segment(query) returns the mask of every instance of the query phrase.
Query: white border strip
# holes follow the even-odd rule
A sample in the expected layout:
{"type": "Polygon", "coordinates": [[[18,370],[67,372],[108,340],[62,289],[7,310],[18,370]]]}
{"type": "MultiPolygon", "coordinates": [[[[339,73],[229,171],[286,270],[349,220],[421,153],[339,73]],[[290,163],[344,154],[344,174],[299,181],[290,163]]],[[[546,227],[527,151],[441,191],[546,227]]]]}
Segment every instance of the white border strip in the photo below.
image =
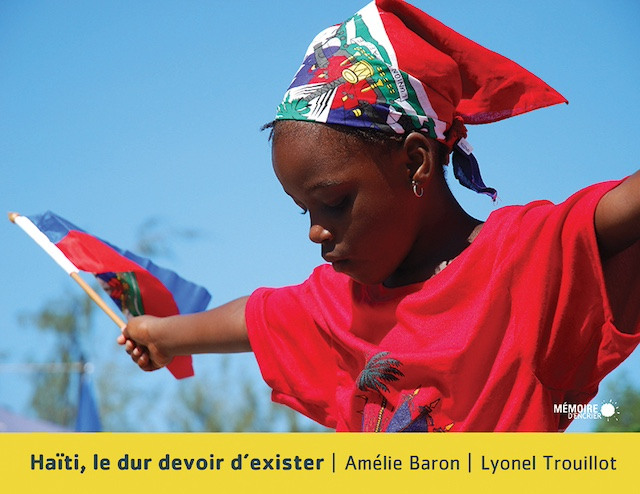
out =
{"type": "Polygon", "coordinates": [[[25,232],[68,274],[79,273],[79,269],[69,260],[57,246],[50,241],[48,237],[44,234],[32,223],[30,219],[21,215],[19,215],[14,218],[14,223],[20,227],[25,232]]]}

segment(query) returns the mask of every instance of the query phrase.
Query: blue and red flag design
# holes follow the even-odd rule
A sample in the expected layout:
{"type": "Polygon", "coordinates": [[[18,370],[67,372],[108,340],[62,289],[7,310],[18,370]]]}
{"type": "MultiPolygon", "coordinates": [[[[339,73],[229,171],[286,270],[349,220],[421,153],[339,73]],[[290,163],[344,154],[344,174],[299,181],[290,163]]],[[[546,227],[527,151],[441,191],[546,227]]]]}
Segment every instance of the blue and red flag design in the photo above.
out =
{"type": "MultiPolygon", "coordinates": [[[[33,224],[80,270],[93,273],[105,290],[127,318],[144,314],[163,316],[200,312],[206,309],[211,297],[206,289],[180,277],[176,273],[156,265],[148,259],[117,247],[86,232],[52,212],[48,211],[44,214],[27,216],[33,224]]],[[[194,375],[191,356],[179,356],[174,358],[167,368],[178,379],[194,375]]]]}

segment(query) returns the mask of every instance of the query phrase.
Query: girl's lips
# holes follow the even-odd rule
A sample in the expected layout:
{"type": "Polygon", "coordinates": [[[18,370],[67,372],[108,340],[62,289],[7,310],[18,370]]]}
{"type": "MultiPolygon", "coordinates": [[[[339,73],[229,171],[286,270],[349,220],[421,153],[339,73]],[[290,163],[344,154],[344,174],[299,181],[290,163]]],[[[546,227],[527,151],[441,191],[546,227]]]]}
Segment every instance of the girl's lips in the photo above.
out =
{"type": "Polygon", "coordinates": [[[337,272],[343,273],[346,272],[348,265],[348,260],[346,259],[339,259],[332,262],[331,262],[333,269],[337,272]]]}
{"type": "Polygon", "coordinates": [[[340,255],[336,255],[332,253],[327,253],[322,256],[325,261],[332,264],[332,266],[336,271],[340,272],[344,272],[349,262],[348,258],[340,255]]]}
{"type": "Polygon", "coordinates": [[[327,254],[322,256],[325,261],[330,263],[333,264],[337,264],[342,263],[346,261],[346,258],[342,257],[335,256],[330,254],[327,254]]]}

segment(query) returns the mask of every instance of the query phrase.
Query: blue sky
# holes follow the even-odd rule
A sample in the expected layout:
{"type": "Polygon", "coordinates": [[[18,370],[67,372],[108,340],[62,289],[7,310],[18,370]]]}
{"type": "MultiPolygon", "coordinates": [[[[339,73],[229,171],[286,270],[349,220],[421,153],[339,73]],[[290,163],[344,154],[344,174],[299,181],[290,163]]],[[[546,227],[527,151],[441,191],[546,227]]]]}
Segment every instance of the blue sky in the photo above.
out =
{"type": "MultiPolygon", "coordinates": [[[[0,210],[32,214],[50,209],[87,230],[124,248],[133,248],[140,225],[154,217],[170,228],[195,228],[202,234],[196,241],[172,241],[174,255],[157,262],[208,288],[216,305],[263,287],[301,282],[320,261],[319,249],[307,240],[307,219],[282,191],[271,170],[269,145],[259,126],[271,120],[311,38],[322,29],[343,20],[364,5],[364,1],[159,1],[38,1],[4,0],[0,7],[0,210]]],[[[470,38],[517,61],[560,91],[571,102],[505,121],[469,128],[469,138],[488,184],[498,189],[500,206],[542,199],[561,201],[587,184],[628,176],[638,168],[636,126],[640,103],[637,93],[640,4],[634,0],[538,2],[414,0],[414,4],[470,38]]],[[[6,220],[0,221],[2,288],[0,300],[0,364],[47,357],[45,337],[18,325],[18,314],[39,309],[44,302],[77,288],[22,232],[6,220]]],[[[23,412],[28,388],[23,373],[0,372],[0,406],[23,412]]],[[[100,334],[86,344],[99,373],[103,356],[126,359],[110,350],[117,331],[106,318],[98,323],[100,334]]],[[[451,185],[465,209],[483,219],[496,207],[488,198],[468,192],[453,181],[451,185]]],[[[250,356],[239,356],[233,364],[259,380],[259,374],[250,356]]],[[[132,379],[175,385],[167,373],[150,376],[132,372],[132,379]]],[[[197,357],[197,373],[206,375],[217,357],[197,357]]],[[[621,371],[639,379],[637,353],[621,371]]]]}

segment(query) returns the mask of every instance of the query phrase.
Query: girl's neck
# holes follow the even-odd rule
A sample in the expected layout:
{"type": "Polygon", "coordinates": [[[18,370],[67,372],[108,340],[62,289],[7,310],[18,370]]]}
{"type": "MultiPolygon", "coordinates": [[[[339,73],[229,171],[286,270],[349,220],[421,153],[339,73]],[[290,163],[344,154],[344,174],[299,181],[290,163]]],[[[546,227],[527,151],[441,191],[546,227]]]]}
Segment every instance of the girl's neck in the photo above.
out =
{"type": "Polygon", "coordinates": [[[424,281],[432,277],[442,270],[444,266],[461,254],[474,240],[482,228],[483,222],[472,217],[464,210],[447,188],[440,200],[431,200],[425,207],[424,222],[420,233],[408,255],[396,270],[383,284],[388,287],[397,287],[424,281]]]}

